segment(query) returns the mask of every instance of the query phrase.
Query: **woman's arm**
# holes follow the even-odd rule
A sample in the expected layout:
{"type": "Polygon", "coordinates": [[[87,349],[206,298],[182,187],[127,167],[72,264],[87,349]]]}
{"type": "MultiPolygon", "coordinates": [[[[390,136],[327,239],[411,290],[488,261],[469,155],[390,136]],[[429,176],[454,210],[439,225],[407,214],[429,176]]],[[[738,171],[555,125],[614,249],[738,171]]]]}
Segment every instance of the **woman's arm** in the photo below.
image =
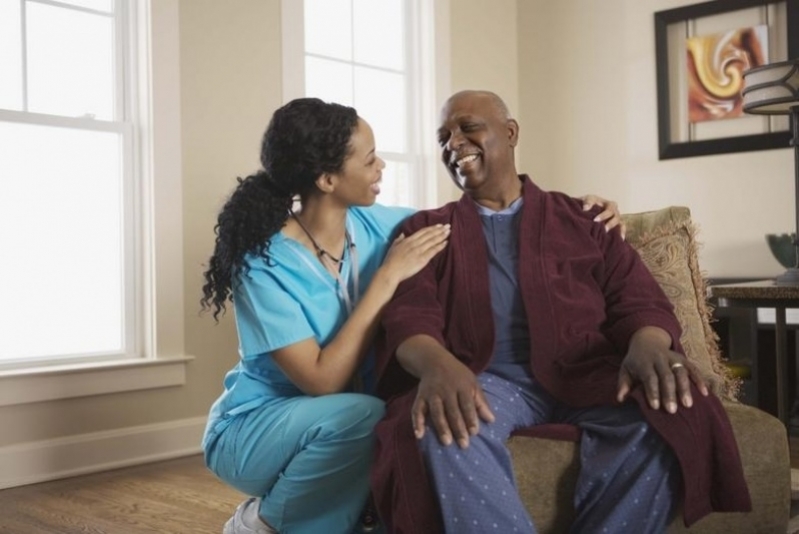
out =
{"type": "Polygon", "coordinates": [[[320,347],[314,338],[310,338],[274,351],[272,355],[277,364],[293,383],[308,395],[320,395],[338,392],[345,388],[372,343],[382,310],[391,298],[398,284],[419,271],[439,252],[446,246],[450,230],[449,225],[436,225],[424,228],[408,237],[402,235],[394,241],[383,264],[377,271],[362,298],[335,337],[324,347],[320,347]]]}

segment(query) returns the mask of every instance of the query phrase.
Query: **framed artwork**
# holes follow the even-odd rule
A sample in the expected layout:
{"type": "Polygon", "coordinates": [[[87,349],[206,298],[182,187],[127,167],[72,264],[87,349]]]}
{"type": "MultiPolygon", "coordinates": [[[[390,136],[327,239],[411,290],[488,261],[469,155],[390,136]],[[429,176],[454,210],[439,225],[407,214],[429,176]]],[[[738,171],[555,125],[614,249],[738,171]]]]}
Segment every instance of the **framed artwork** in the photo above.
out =
{"type": "Polygon", "coordinates": [[[655,23],[659,156],[661,160],[685,157],[789,147],[790,137],[788,117],[746,115],[742,110],[743,71],[761,65],[799,57],[799,0],[715,0],[654,13],[655,23]]]}

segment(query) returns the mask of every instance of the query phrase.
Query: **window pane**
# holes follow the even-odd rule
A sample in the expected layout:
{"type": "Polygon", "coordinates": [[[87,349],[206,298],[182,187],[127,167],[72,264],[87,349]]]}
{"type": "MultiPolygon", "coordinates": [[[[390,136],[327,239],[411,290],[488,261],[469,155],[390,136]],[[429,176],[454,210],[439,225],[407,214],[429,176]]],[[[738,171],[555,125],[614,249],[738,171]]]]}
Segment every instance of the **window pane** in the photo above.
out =
{"type": "Polygon", "coordinates": [[[65,9],[37,3],[27,3],[28,88],[29,111],[68,116],[92,115],[99,119],[113,120],[114,90],[113,56],[114,52],[113,31],[113,18],[65,9]]]}
{"type": "Polygon", "coordinates": [[[113,9],[113,0],[58,0],[59,2],[85,8],[106,12],[111,12],[113,9]]]}
{"type": "Polygon", "coordinates": [[[123,347],[123,308],[121,146],[119,134],[0,122],[0,180],[3,190],[0,200],[0,249],[4,252],[0,266],[0,279],[10,281],[3,289],[4,302],[14,304],[0,306],[0,323],[4,331],[0,338],[0,360],[48,356],[120,351],[123,347]]]}
{"type": "Polygon", "coordinates": [[[353,106],[353,70],[351,65],[335,61],[306,56],[306,69],[305,73],[306,97],[316,97],[329,102],[334,102],[350,106],[353,106]]]}
{"type": "Polygon", "coordinates": [[[401,153],[406,151],[406,122],[407,118],[404,76],[368,68],[360,67],[355,67],[355,106],[359,113],[372,127],[374,131],[378,150],[401,153]]]}
{"type": "Polygon", "coordinates": [[[378,198],[378,202],[387,205],[410,206],[411,190],[410,167],[409,163],[385,160],[386,166],[382,173],[381,192],[378,198]]]}
{"type": "Polygon", "coordinates": [[[351,0],[305,0],[304,9],[304,27],[305,49],[307,53],[317,54],[349,61],[352,61],[352,11],[351,0]]]}
{"type": "Polygon", "coordinates": [[[353,10],[354,14],[354,56],[355,62],[368,64],[385,68],[400,70],[404,69],[404,23],[403,2],[399,0],[354,0],[353,10]]]}
{"type": "Polygon", "coordinates": [[[0,0],[0,108],[16,110],[22,110],[22,79],[20,9],[20,3],[16,1],[0,0]]]}

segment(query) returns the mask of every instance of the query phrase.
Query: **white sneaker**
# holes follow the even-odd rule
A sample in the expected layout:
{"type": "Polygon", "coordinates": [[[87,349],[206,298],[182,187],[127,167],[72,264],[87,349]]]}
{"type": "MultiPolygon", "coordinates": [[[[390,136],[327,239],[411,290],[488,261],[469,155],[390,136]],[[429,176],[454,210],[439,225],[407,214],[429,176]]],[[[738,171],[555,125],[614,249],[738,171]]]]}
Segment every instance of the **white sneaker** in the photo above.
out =
{"type": "Polygon", "coordinates": [[[261,520],[258,513],[260,499],[252,497],[241,503],[237,508],[233,515],[225,524],[223,530],[223,534],[278,534],[278,531],[261,520]]]}

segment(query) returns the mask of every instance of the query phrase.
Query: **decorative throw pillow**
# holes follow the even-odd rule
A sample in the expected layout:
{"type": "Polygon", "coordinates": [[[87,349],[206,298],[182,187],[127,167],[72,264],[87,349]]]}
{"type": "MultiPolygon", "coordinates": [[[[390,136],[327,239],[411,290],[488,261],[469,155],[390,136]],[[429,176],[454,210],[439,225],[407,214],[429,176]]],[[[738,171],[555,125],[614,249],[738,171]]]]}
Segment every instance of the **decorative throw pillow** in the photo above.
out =
{"type": "Polygon", "coordinates": [[[674,306],[674,311],[683,329],[681,341],[689,360],[697,366],[711,390],[720,398],[733,399],[737,396],[739,385],[722,363],[718,343],[718,338],[710,326],[710,311],[707,301],[706,285],[698,265],[696,236],[697,230],[691,220],[689,209],[684,207],[670,207],[655,211],[624,215],[623,219],[627,227],[627,240],[637,251],[674,306]]]}

